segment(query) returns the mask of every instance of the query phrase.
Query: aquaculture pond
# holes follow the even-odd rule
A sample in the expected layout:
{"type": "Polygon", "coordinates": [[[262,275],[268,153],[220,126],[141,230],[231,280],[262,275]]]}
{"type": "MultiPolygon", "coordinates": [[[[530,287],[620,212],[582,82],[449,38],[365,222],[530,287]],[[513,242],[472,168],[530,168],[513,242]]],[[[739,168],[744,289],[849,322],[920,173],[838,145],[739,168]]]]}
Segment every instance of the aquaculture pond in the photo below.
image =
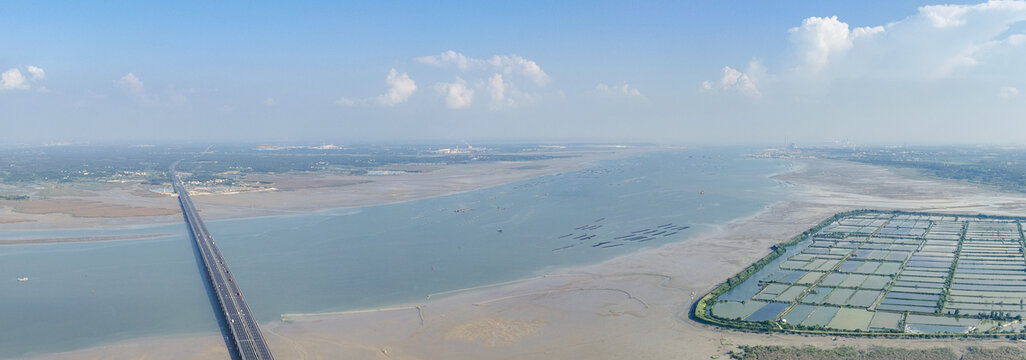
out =
{"type": "Polygon", "coordinates": [[[1026,255],[1021,219],[980,216],[870,211],[860,211],[841,216],[800,241],[779,250],[781,254],[743,281],[709,301],[708,315],[724,324],[744,325],[749,323],[778,324],[767,328],[806,330],[925,333],[1022,332],[1021,318],[1026,316],[1026,255]]]}

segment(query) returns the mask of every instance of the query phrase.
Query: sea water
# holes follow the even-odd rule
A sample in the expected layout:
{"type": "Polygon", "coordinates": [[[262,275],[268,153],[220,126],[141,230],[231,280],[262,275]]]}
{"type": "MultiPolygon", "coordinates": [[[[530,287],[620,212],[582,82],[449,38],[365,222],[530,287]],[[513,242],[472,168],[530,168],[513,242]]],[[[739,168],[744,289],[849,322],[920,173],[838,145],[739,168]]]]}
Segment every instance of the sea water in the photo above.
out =
{"type": "MultiPolygon", "coordinates": [[[[719,148],[652,152],[629,158],[603,161],[588,169],[550,175],[464,193],[387,205],[327,210],[300,215],[212,221],[207,224],[257,318],[264,322],[277,320],[281,314],[340,311],[380,307],[423,300],[430,294],[525,278],[560,267],[593,263],[640,249],[687,239],[739,217],[747,216],[784,197],[787,191],[768,176],[785,170],[786,162],[745,157],[753,149],[719,148]],[[654,233],[643,241],[628,241],[630,233],[654,233]]],[[[137,337],[189,333],[217,333],[218,327],[185,224],[113,229],[0,231],[0,239],[157,234],[167,235],[150,239],[85,243],[0,246],[0,358],[68,350],[137,337]],[[16,282],[20,276],[31,277],[29,282],[16,282]]]]}

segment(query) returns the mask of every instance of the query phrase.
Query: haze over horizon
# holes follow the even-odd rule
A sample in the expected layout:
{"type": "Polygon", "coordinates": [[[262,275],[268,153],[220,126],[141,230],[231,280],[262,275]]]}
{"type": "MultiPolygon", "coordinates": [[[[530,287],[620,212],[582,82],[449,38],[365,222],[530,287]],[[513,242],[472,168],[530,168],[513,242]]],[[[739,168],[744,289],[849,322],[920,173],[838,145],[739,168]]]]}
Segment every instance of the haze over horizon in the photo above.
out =
{"type": "Polygon", "coordinates": [[[705,144],[783,143],[784,139],[810,145],[838,139],[870,144],[1023,143],[1026,93],[1026,1],[956,2],[944,6],[935,1],[822,3],[815,1],[786,2],[628,3],[607,1],[567,3],[332,3],[151,3],[8,2],[0,7],[7,15],[0,29],[0,145],[117,141],[159,142],[191,140],[316,141],[564,141],[644,141],[705,144]]]}

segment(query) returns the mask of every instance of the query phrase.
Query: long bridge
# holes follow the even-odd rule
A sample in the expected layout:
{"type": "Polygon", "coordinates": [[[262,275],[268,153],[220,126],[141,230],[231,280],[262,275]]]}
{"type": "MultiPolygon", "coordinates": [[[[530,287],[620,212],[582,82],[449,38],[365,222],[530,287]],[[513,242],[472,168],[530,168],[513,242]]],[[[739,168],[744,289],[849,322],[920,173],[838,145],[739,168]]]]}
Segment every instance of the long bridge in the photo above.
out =
{"type": "Polygon", "coordinates": [[[214,290],[224,316],[225,323],[230,334],[229,351],[233,359],[273,359],[261,333],[257,322],[253,317],[247,303],[230,270],[202,220],[175,170],[177,162],[170,167],[170,175],[172,179],[172,184],[178,196],[185,220],[189,226],[193,238],[199,250],[211,285],[214,290]]]}

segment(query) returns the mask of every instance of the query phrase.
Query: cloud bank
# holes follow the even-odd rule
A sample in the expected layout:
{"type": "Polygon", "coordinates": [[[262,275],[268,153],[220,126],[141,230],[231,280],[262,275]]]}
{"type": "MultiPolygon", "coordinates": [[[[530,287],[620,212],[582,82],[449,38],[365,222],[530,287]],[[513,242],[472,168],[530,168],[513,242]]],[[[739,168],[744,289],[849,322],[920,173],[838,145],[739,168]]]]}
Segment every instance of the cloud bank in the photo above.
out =
{"type": "Polygon", "coordinates": [[[120,88],[133,95],[140,96],[145,96],[145,86],[143,82],[136,76],[133,73],[129,73],[124,76],[116,80],[114,80],[114,84],[120,88]]]}
{"type": "MultiPolygon", "coordinates": [[[[31,90],[33,84],[46,79],[46,75],[44,70],[38,67],[29,65],[24,67],[29,76],[24,75],[19,68],[12,68],[0,74],[0,90],[4,90],[8,91],[13,90],[31,90]]],[[[45,88],[39,88],[36,90],[45,90],[45,88]]]]}
{"type": "Polygon", "coordinates": [[[412,60],[440,70],[458,79],[456,83],[442,82],[436,84],[436,88],[445,95],[445,106],[452,109],[470,108],[473,104],[473,93],[487,94],[486,106],[490,110],[500,110],[509,109],[550,97],[552,94],[543,91],[552,81],[548,74],[534,61],[515,54],[503,55],[493,55],[487,58],[474,58],[452,50],[448,50],[438,55],[418,57],[412,60]]]}
{"type": "Polygon", "coordinates": [[[884,28],[880,26],[872,27],[860,27],[849,31],[849,25],[838,20],[837,16],[831,17],[811,17],[803,20],[801,26],[789,29],[790,40],[803,62],[800,66],[805,71],[816,73],[822,70],[829,62],[831,58],[843,54],[852,48],[856,40],[863,37],[875,35],[884,32],[884,28]]]}
{"type": "Polygon", "coordinates": [[[727,66],[722,68],[718,80],[706,80],[699,85],[704,92],[737,92],[756,99],[767,92],[763,81],[773,77],[773,83],[785,84],[792,88],[821,84],[844,79],[887,79],[895,81],[936,81],[964,78],[1010,77],[1018,81],[1026,81],[1026,71],[1022,71],[1022,59],[1026,58],[1026,36],[1016,24],[1026,21],[1026,1],[991,1],[973,5],[934,5],[920,7],[913,15],[888,24],[854,27],[835,16],[805,18],[799,25],[788,30],[789,48],[771,77],[750,70],[743,71],[727,66]]]}
{"type": "Polygon", "coordinates": [[[376,97],[359,99],[345,98],[341,98],[334,103],[343,106],[358,106],[375,105],[387,107],[392,107],[406,102],[409,98],[417,89],[415,82],[409,77],[407,73],[399,73],[396,69],[392,68],[386,78],[386,82],[389,86],[389,90],[385,93],[376,97]]]}
{"type": "Polygon", "coordinates": [[[762,94],[758,87],[757,83],[765,72],[765,69],[759,61],[751,61],[746,72],[742,72],[728,66],[722,68],[720,77],[718,81],[704,81],[701,85],[701,90],[705,92],[715,92],[719,91],[732,92],[747,96],[753,98],[760,98],[762,94]]]}
{"type": "Polygon", "coordinates": [[[462,79],[458,78],[454,83],[440,83],[436,86],[438,90],[444,94],[446,107],[452,109],[463,109],[467,108],[472,104],[475,91],[471,88],[466,87],[466,82],[462,79]]]}
{"type": "Polygon", "coordinates": [[[438,55],[418,57],[413,60],[418,62],[440,68],[452,67],[463,71],[482,70],[490,72],[497,72],[507,76],[514,75],[523,76],[538,85],[543,86],[549,83],[550,79],[537,63],[515,54],[505,55],[494,55],[488,59],[468,57],[451,49],[438,55]]]}

